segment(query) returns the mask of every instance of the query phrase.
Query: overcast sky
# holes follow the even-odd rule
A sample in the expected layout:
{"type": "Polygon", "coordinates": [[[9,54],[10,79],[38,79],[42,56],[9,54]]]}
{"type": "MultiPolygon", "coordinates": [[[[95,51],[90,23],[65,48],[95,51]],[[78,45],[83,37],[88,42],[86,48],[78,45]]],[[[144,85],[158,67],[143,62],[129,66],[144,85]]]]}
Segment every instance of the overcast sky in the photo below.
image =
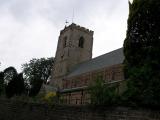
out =
{"type": "Polygon", "coordinates": [[[74,8],[74,17],[73,22],[80,25],[90,29],[94,31],[93,56],[95,57],[108,52],[114,50],[123,46],[123,42],[125,38],[126,34],[128,13],[128,0],[0,0],[0,60],[1,64],[0,67],[0,71],[5,69],[6,67],[13,66],[20,72],[21,70],[21,64],[25,63],[33,58],[50,57],[54,57],[55,55],[58,38],[60,30],[64,28],[66,19],[71,25],[73,13],[74,8]]]}

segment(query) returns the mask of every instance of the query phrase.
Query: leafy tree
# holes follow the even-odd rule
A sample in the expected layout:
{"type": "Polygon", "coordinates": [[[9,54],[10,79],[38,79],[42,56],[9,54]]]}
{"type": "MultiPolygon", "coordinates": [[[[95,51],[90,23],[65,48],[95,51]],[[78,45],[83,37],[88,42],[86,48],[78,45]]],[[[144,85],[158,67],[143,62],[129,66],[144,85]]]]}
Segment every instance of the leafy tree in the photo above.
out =
{"type": "Polygon", "coordinates": [[[25,89],[24,81],[23,77],[23,73],[21,73],[17,74],[17,75],[14,83],[16,87],[15,92],[16,95],[20,95],[24,93],[25,89]]]}
{"type": "Polygon", "coordinates": [[[23,71],[24,75],[25,73],[25,78],[27,81],[31,86],[31,88],[29,94],[30,96],[34,96],[37,95],[40,89],[43,82],[47,82],[47,80],[51,74],[51,72],[53,65],[53,60],[54,60],[51,56],[51,58],[44,59],[46,58],[34,59],[30,60],[29,63],[27,63],[22,65],[23,71]]]}
{"type": "Polygon", "coordinates": [[[16,69],[15,68],[11,66],[11,67],[6,68],[3,73],[4,73],[4,80],[5,84],[8,84],[13,78],[17,76],[17,74],[18,74],[16,69]]]}
{"type": "Polygon", "coordinates": [[[160,106],[160,53],[160,31],[160,13],[160,1],[158,0],[134,0],[132,4],[128,4],[130,5],[130,9],[128,21],[128,27],[127,34],[126,38],[124,42],[124,53],[125,57],[124,64],[125,78],[129,80],[128,83],[128,89],[125,94],[125,95],[128,100],[141,105],[160,106]]]}
{"type": "Polygon", "coordinates": [[[24,86],[24,82],[23,75],[22,73],[18,74],[16,69],[13,67],[9,67],[4,70],[4,74],[5,88],[6,96],[9,98],[15,95],[22,95],[20,94],[24,93],[24,88],[25,90],[24,86]]]}
{"type": "Polygon", "coordinates": [[[118,95],[116,91],[116,86],[112,86],[105,83],[104,80],[103,80],[98,77],[89,87],[90,94],[91,100],[91,104],[96,105],[111,105],[115,104],[118,97],[118,95]]]}
{"type": "Polygon", "coordinates": [[[4,76],[4,73],[2,72],[0,72],[0,96],[4,91],[4,78],[3,80],[4,76]]]}

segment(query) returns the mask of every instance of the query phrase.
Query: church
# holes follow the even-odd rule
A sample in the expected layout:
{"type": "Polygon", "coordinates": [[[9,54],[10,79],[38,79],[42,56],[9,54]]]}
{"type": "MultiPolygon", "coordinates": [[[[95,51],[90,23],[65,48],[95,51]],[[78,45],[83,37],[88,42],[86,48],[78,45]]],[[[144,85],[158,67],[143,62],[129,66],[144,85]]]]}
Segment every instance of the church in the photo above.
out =
{"type": "Polygon", "coordinates": [[[73,105],[89,104],[90,102],[90,97],[89,93],[87,89],[91,82],[93,82],[98,77],[102,79],[107,83],[112,84],[117,84],[120,86],[116,89],[120,90],[122,86],[119,84],[122,84],[124,80],[123,64],[124,57],[123,52],[123,48],[118,49],[97,57],[93,58],[92,59],[93,37],[94,32],[84,27],[82,27],[74,23],[70,24],[72,25],[67,26],[62,30],[60,31],[60,35],[58,41],[57,49],[55,57],[55,60],[51,77],[50,85],[55,87],[57,91],[59,91],[63,103],[66,104],[75,104],[73,105]]]}

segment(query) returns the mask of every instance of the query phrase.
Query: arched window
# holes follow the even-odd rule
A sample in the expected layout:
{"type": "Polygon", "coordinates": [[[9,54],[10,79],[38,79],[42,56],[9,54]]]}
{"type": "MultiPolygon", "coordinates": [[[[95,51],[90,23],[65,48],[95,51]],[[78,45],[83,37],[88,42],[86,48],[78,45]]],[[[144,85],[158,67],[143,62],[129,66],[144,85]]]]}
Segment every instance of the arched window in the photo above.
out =
{"type": "Polygon", "coordinates": [[[65,36],[63,40],[63,48],[65,48],[67,44],[67,36],[65,36]]]}
{"type": "Polygon", "coordinates": [[[84,46],[84,38],[82,37],[80,37],[78,46],[81,48],[85,47],[84,46]]]}

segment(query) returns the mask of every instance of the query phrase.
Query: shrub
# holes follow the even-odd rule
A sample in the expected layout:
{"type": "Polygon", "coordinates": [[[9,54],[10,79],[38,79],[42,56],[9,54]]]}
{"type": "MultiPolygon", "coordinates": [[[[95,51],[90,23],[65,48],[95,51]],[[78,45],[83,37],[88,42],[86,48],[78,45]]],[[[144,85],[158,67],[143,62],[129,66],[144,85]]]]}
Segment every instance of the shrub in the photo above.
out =
{"type": "Polygon", "coordinates": [[[48,92],[44,97],[44,101],[48,103],[55,103],[57,98],[56,93],[57,92],[48,92]]]}
{"type": "Polygon", "coordinates": [[[91,104],[94,105],[112,105],[116,103],[118,96],[118,94],[116,90],[116,86],[112,85],[110,85],[104,82],[105,81],[99,78],[98,78],[89,86],[89,90],[91,99],[91,104]]]}

